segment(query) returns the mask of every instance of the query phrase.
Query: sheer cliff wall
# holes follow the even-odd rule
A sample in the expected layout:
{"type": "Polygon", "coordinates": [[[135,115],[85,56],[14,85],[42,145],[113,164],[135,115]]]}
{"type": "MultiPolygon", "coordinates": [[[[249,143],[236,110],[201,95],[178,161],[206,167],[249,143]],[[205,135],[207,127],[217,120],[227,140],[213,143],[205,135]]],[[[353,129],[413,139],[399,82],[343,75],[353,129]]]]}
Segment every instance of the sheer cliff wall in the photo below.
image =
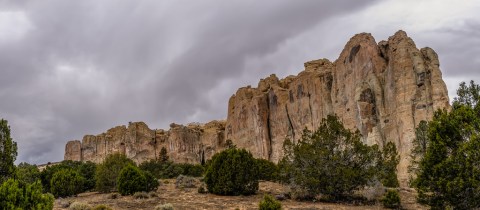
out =
{"type": "Polygon", "coordinates": [[[100,162],[108,153],[121,152],[138,162],[155,158],[161,147],[166,147],[173,161],[197,163],[209,158],[215,153],[224,149],[226,139],[230,139],[238,147],[248,149],[255,156],[277,162],[283,156],[282,145],[286,138],[298,140],[304,128],[315,129],[323,118],[330,114],[337,114],[347,128],[360,130],[364,143],[383,145],[388,142],[395,142],[401,158],[398,170],[401,183],[407,183],[409,156],[415,134],[415,128],[421,120],[430,120],[435,110],[450,108],[446,86],[442,78],[437,54],[430,48],[418,49],[412,39],[403,31],[398,31],[386,41],[376,42],[370,34],[364,33],[358,34],[351,38],[337,60],[332,62],[326,59],[315,60],[305,63],[305,69],[296,76],[290,76],[279,80],[274,74],[261,80],[255,89],[249,86],[241,88],[229,99],[226,122],[213,122],[202,125],[172,125],[169,131],[151,130],[143,123],[133,123],[128,126],[119,126],[97,136],[85,136],[82,141],[71,141],[66,144],[65,159],[100,162]]]}

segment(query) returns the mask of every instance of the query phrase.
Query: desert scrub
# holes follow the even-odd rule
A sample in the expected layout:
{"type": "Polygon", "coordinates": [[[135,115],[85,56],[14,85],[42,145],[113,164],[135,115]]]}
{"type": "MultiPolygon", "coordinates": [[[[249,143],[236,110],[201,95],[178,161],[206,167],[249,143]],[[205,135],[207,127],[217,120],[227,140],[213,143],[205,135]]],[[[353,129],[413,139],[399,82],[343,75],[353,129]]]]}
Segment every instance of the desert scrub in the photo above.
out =
{"type": "Polygon", "coordinates": [[[203,183],[200,187],[199,185],[198,192],[198,193],[202,194],[206,194],[207,193],[207,189],[206,191],[205,187],[203,183]]]}
{"type": "Polygon", "coordinates": [[[392,209],[398,209],[401,207],[400,198],[398,191],[393,189],[389,189],[385,195],[381,200],[382,203],[384,207],[392,209]]]}
{"type": "Polygon", "coordinates": [[[280,210],[281,208],[281,203],[271,196],[269,195],[264,195],[263,199],[260,201],[259,206],[259,210],[280,210]]]}
{"type": "Polygon", "coordinates": [[[107,206],[102,204],[103,205],[98,205],[91,210],[113,210],[113,209],[107,206]]]}
{"type": "Polygon", "coordinates": [[[196,181],[195,178],[187,176],[181,175],[177,177],[175,184],[176,188],[194,188],[196,187],[195,184],[196,181]]]}
{"type": "Polygon", "coordinates": [[[173,205],[169,203],[165,204],[157,205],[155,208],[155,210],[174,210],[173,205]]]}
{"type": "Polygon", "coordinates": [[[136,199],[148,199],[150,197],[148,193],[144,192],[138,192],[134,193],[133,197],[136,199]]]}
{"type": "Polygon", "coordinates": [[[113,194],[109,194],[108,197],[110,199],[116,199],[120,197],[121,195],[118,193],[111,193],[113,194]]]}
{"type": "Polygon", "coordinates": [[[70,205],[69,209],[72,210],[91,210],[91,206],[88,205],[88,204],[80,202],[74,202],[70,205]]]}
{"type": "Polygon", "coordinates": [[[154,198],[154,197],[158,197],[157,193],[152,191],[153,192],[150,192],[148,193],[149,197],[154,198]]]}

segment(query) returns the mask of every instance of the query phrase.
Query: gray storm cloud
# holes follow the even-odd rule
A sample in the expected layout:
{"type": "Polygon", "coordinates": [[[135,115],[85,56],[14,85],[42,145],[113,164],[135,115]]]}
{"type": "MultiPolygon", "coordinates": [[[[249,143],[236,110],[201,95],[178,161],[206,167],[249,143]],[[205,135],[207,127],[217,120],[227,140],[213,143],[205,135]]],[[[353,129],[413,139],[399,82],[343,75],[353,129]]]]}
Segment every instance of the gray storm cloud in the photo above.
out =
{"type": "MultiPolygon", "coordinates": [[[[131,121],[144,121],[154,128],[166,128],[170,122],[187,123],[191,121],[200,122],[225,118],[228,98],[241,86],[257,83],[259,79],[273,73],[283,76],[298,73],[305,61],[322,57],[335,58],[349,38],[356,33],[367,31],[384,39],[399,29],[409,30],[409,23],[399,23],[384,27],[374,22],[366,27],[358,22],[374,21],[368,16],[370,8],[390,2],[369,0],[353,1],[318,1],[314,0],[282,1],[171,1],[65,1],[59,0],[33,1],[0,1],[0,117],[9,120],[14,138],[19,144],[18,162],[42,163],[62,160],[65,141],[73,139],[81,139],[84,134],[97,134],[111,127],[131,121]]],[[[418,37],[440,53],[445,77],[478,78],[479,50],[471,45],[478,44],[478,22],[465,20],[465,24],[452,27],[437,28],[435,33],[412,27],[414,41],[418,37]],[[456,62],[467,55],[472,59],[456,62]],[[438,40],[429,40],[438,33],[438,40]],[[461,70],[451,70],[461,66],[461,70]]]]}

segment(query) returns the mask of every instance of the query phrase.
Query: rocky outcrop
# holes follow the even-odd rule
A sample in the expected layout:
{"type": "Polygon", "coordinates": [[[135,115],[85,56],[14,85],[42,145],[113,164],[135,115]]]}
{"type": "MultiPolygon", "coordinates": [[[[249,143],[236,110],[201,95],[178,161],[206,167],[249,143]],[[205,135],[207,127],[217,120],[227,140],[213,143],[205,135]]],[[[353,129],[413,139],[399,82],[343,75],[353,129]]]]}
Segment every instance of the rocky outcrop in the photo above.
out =
{"type": "Polygon", "coordinates": [[[64,159],[68,160],[85,161],[91,161],[97,163],[102,162],[108,154],[117,153],[121,153],[132,159],[138,163],[148,160],[157,158],[162,147],[166,148],[170,159],[176,162],[199,163],[211,157],[218,150],[218,146],[225,145],[224,138],[224,122],[220,121],[213,121],[204,125],[200,124],[191,124],[187,126],[172,123],[168,131],[160,129],[151,130],[144,122],[137,122],[131,123],[127,126],[118,126],[110,129],[105,133],[98,135],[85,135],[81,143],[77,140],[68,142],[65,149],[65,155],[64,159]]]}
{"type": "Polygon", "coordinates": [[[405,32],[399,31],[386,41],[376,42],[370,34],[364,33],[358,34],[351,38],[337,60],[333,63],[326,59],[315,60],[305,63],[305,70],[296,75],[280,79],[273,75],[261,80],[256,88],[250,86],[241,88],[228,101],[228,114],[226,122],[213,122],[202,125],[193,125],[185,126],[172,124],[170,130],[151,130],[143,123],[132,123],[128,127],[119,126],[97,136],[85,136],[81,143],[79,141],[69,142],[66,147],[65,159],[101,161],[106,155],[115,152],[121,152],[139,162],[157,157],[160,147],[166,147],[172,159],[179,162],[201,162],[224,148],[226,139],[230,139],[238,147],[248,149],[255,156],[277,162],[283,155],[282,145],[286,138],[298,141],[304,128],[315,129],[323,118],[330,114],[336,114],[347,128],[360,130],[364,143],[383,145],[388,142],[394,142],[397,146],[401,159],[398,169],[400,182],[405,184],[408,177],[407,168],[415,128],[421,120],[430,120],[437,109],[449,109],[449,102],[446,87],[442,79],[437,54],[430,48],[418,49],[405,32]]]}
{"type": "Polygon", "coordinates": [[[280,80],[274,75],[260,81],[257,88],[241,88],[230,98],[226,128],[226,139],[232,139],[237,146],[249,149],[254,155],[277,162],[282,156],[282,146],[285,139],[299,140],[304,128],[315,129],[323,118],[330,114],[336,114],[347,128],[360,130],[364,143],[383,145],[388,142],[394,142],[397,146],[401,159],[398,168],[400,181],[405,184],[408,177],[407,169],[415,128],[421,120],[430,120],[437,109],[450,108],[446,87],[441,77],[438,58],[435,52],[429,48],[417,49],[413,41],[404,31],[400,31],[386,41],[381,41],[378,45],[370,34],[364,33],[355,35],[347,44],[337,60],[333,63],[325,59],[316,60],[305,63],[305,70],[294,76],[280,80]]]}

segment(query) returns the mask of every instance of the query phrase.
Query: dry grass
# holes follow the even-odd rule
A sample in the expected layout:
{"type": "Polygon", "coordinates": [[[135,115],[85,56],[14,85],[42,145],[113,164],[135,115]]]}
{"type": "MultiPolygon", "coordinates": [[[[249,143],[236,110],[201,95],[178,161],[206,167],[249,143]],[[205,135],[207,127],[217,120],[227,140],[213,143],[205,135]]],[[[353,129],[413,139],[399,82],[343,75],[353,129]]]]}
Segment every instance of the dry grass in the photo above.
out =
{"type": "MultiPolygon", "coordinates": [[[[285,186],[276,183],[268,182],[260,182],[260,188],[257,195],[247,196],[218,196],[211,194],[199,194],[197,188],[188,188],[180,189],[175,187],[175,180],[173,179],[166,184],[162,184],[156,192],[157,197],[150,197],[146,199],[136,199],[132,196],[122,196],[115,199],[110,199],[110,194],[102,194],[94,192],[81,194],[77,197],[67,198],[71,203],[75,201],[89,204],[91,206],[96,206],[101,204],[106,205],[115,210],[122,210],[131,209],[135,210],[144,209],[155,209],[156,206],[169,203],[173,206],[175,210],[190,209],[239,209],[243,210],[250,209],[258,209],[258,204],[264,194],[278,195],[289,191],[285,186]]],[[[332,209],[384,209],[380,203],[372,206],[359,206],[339,204],[314,202],[301,202],[288,199],[281,202],[283,209],[309,210],[312,209],[322,209],[327,210],[332,209]]],[[[405,209],[427,209],[415,203],[415,195],[413,191],[406,189],[400,189],[400,195],[402,200],[402,204],[405,209]]],[[[55,210],[66,209],[61,207],[60,203],[57,201],[54,208],[55,210]]]]}

